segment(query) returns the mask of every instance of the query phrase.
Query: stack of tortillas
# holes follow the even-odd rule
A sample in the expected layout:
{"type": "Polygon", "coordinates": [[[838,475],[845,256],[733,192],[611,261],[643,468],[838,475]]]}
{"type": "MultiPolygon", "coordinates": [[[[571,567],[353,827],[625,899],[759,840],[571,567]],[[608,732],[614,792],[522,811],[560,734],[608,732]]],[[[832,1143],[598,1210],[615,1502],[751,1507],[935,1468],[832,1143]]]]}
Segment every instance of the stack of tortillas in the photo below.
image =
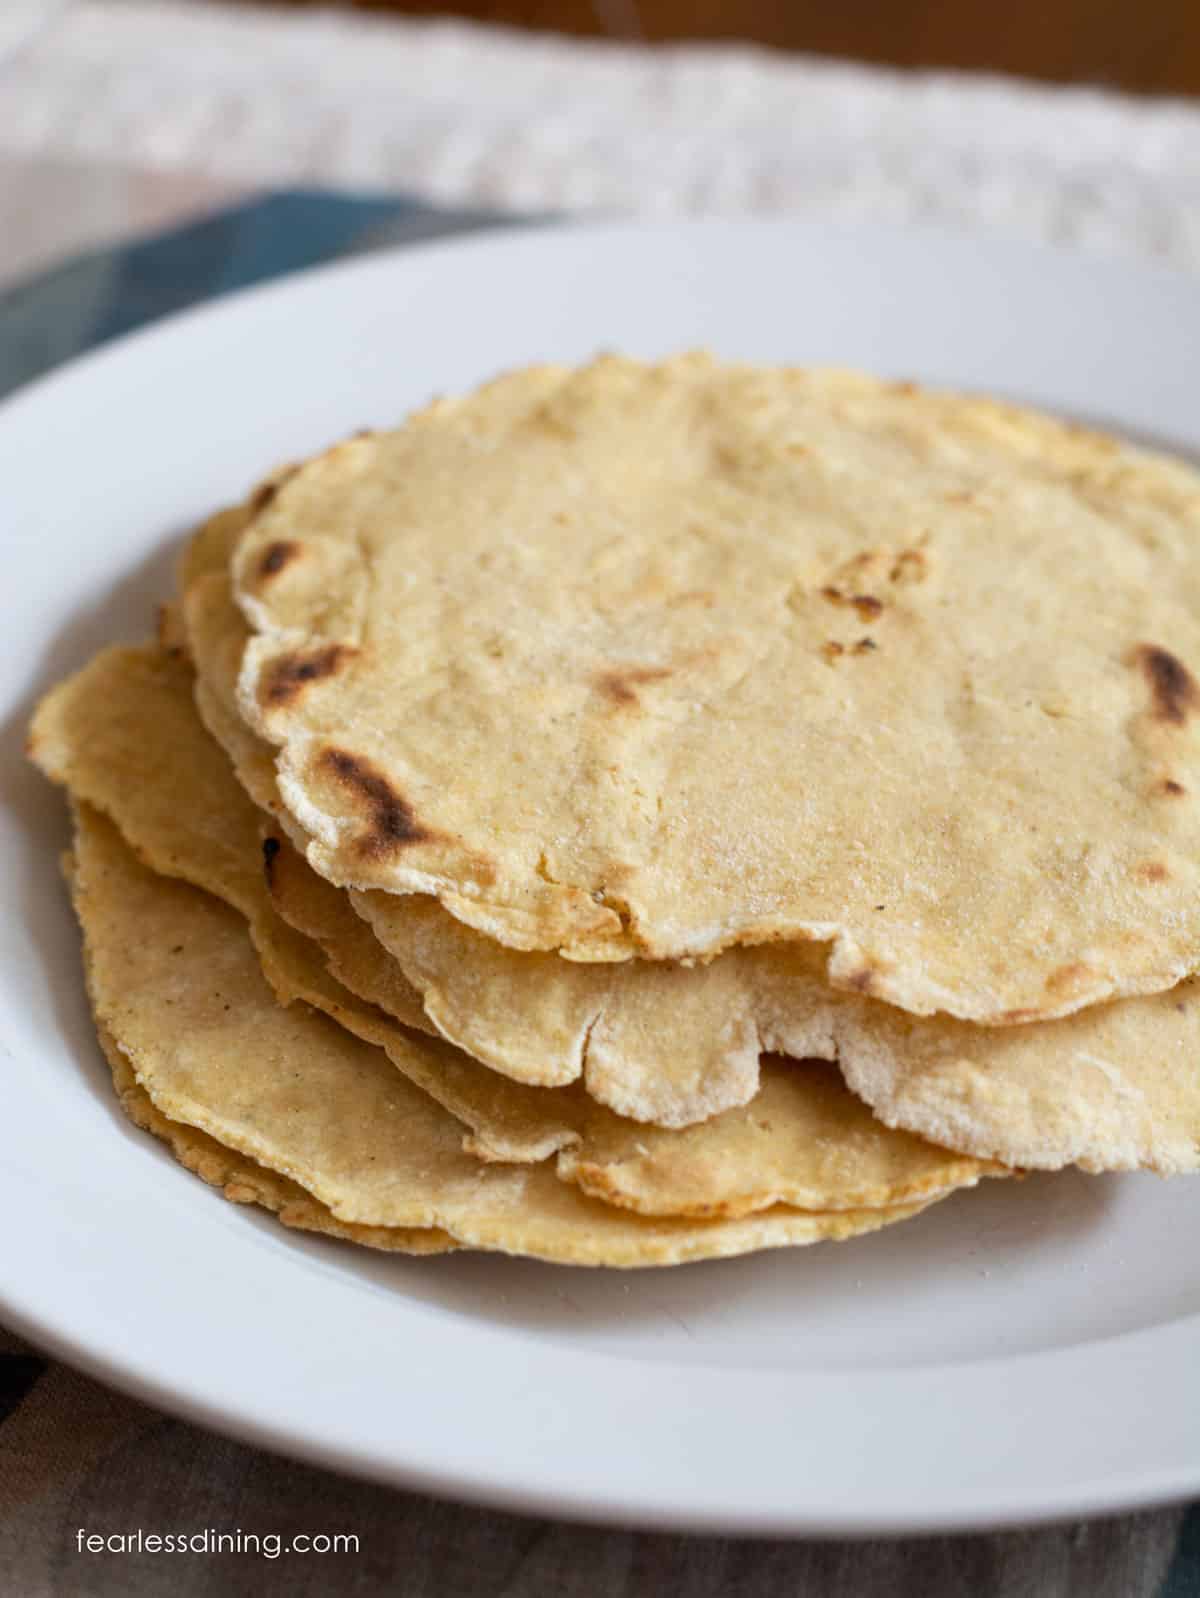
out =
{"type": "Polygon", "coordinates": [[[156,645],[109,648],[42,702],[32,730],[33,758],[71,793],[77,827],[68,873],[84,934],[88,989],[123,1106],[229,1198],[263,1203],[290,1223],[389,1248],[430,1253],[465,1245],[592,1265],[668,1263],[859,1234],[901,1219],[984,1176],[1031,1168],[1194,1170],[1200,1158],[1200,477],[1187,468],[1037,415],[842,373],[759,369],[690,356],[650,366],[623,359],[521,372],[280,472],[194,537],[156,645]]]}

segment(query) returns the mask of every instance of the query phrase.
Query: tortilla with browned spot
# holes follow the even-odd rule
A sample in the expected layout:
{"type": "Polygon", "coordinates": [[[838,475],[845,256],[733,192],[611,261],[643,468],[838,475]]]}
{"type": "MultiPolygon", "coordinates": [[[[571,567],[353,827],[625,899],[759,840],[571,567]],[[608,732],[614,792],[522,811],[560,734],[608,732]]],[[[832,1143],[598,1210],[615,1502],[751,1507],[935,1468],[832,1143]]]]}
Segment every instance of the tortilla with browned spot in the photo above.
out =
{"type": "Polygon", "coordinates": [[[153,650],[114,647],[50,694],[35,717],[35,747],[44,770],[115,821],[134,851],[152,868],[212,891],[246,915],[264,973],[281,1003],[303,1000],[386,1052],[397,1068],[471,1129],[463,1145],[480,1158],[534,1163],[570,1146],[579,1158],[560,1166],[560,1175],[599,1190],[602,1166],[623,1167],[617,1192],[638,1198],[631,1206],[657,1214],[745,1214],[781,1201],[811,1209],[873,1208],[930,1197],[975,1182],[987,1168],[879,1126],[829,1067],[774,1064],[764,1075],[765,1103],[710,1123],[679,1145],[687,1159],[669,1158],[669,1138],[615,1117],[577,1090],[546,1091],[509,1082],[440,1042],[416,1039],[390,1017],[330,977],[307,933],[336,942],[340,928],[322,897],[342,902],[343,918],[371,945],[374,940],[337,893],[300,862],[286,843],[269,836],[259,857],[256,813],[196,717],[187,667],[153,650]],[[297,929],[279,922],[268,893],[299,874],[319,890],[297,929]]]}
{"type": "Polygon", "coordinates": [[[577,371],[538,367],[428,408],[396,431],[344,444],[300,467],[245,530],[233,561],[238,600],[254,631],[242,663],[241,714],[278,752],[279,788],[317,870],[339,886],[433,896],[458,919],[511,948],[603,962],[700,957],[767,940],[816,943],[833,986],[856,987],[905,1010],[999,1024],[1016,1014],[1046,1020],[1114,997],[1167,990],[1200,965],[1200,689],[1200,475],[1191,469],[1012,407],[844,374],[753,368],[688,355],[653,366],[611,357],[577,371]],[[339,647],[340,669],[277,703],[264,690],[282,661],[339,647]],[[328,749],[371,775],[372,796],[330,775],[328,749]],[[264,554],[280,541],[303,551],[278,574],[262,576],[264,554]],[[1147,793],[1166,771],[1185,789],[1168,811],[1147,793]],[[1046,985],[1050,973],[1076,963],[1087,974],[1067,989],[1046,985]],[[1136,868],[1150,858],[1167,869],[1152,881],[1136,868]],[[380,827],[383,804],[405,824],[380,827]]]}
{"type": "MultiPolygon", "coordinates": [[[[649,1065],[634,1104],[663,1113],[713,1091],[711,1074],[685,1066],[687,1037],[711,1035],[761,1011],[764,1029],[784,1024],[797,1052],[839,1059],[852,1086],[893,1123],[974,1155],[1020,1166],[1055,1168],[1075,1163],[1094,1170],[1146,1167],[1167,1173],[1196,1169],[1200,1122],[1193,1040],[1176,1005],[1189,987],[1032,1028],[1018,1050],[1000,1032],[933,1018],[916,1025],[883,1004],[856,1007],[825,987],[815,947],[788,944],[728,952],[707,966],[704,987],[679,978],[672,992],[670,963],[585,966],[503,948],[458,923],[431,900],[370,892],[351,896],[416,983],[440,1029],[502,1070],[509,1060],[549,1062],[579,1032],[563,1026],[562,985],[572,984],[584,1029],[616,980],[642,995],[625,1022],[647,1050],[632,1057],[649,1065]],[[542,1013],[546,988],[556,999],[542,1013]],[[1109,1062],[1103,1071],[1081,1055],[1109,1062]]],[[[238,643],[226,639],[245,630],[224,600],[218,577],[195,592],[188,613],[201,622],[199,663],[212,662],[220,701],[227,700],[238,643]]],[[[257,782],[262,803],[275,795],[271,759],[231,712],[220,729],[243,781],[257,782]]],[[[283,910],[319,897],[329,911],[343,898],[287,851],[283,910]]],[[[591,1062],[596,1027],[584,1035],[581,1068],[594,1093],[630,1092],[630,1070],[612,1075],[613,1050],[591,1062]]],[[[1087,970],[1066,965],[1049,975],[1067,987],[1089,980],[1087,970]]],[[[1006,1016],[1011,1026],[1027,1027],[1039,1017],[1035,1009],[1006,1016]]],[[[373,968],[360,939],[352,939],[364,971],[373,968]]]]}

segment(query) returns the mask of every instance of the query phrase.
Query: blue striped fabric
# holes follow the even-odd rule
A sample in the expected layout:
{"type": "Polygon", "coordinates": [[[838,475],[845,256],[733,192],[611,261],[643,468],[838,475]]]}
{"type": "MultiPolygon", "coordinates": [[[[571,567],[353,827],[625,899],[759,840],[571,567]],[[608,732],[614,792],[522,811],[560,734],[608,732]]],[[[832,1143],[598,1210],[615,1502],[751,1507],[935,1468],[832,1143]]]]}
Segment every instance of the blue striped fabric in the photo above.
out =
{"type": "Polygon", "coordinates": [[[308,266],[377,247],[481,228],[514,219],[494,213],[439,211],[414,200],[291,191],[272,194],[143,241],[84,255],[0,294],[0,397],[75,355],[168,314],[308,266]]]}

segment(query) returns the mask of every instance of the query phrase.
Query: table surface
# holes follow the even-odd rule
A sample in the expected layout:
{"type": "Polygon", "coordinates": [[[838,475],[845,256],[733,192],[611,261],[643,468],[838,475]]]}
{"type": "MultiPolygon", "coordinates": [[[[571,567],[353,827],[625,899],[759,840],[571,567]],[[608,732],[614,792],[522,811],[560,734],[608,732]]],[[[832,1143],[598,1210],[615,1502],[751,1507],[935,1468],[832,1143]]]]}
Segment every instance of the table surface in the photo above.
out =
{"type": "MultiPolygon", "coordinates": [[[[122,328],[238,282],[372,243],[424,236],[447,222],[384,196],[403,188],[467,209],[661,213],[715,209],[928,218],[1152,256],[1200,271],[1200,112],[1191,106],[968,80],[908,77],[760,58],[739,50],[664,54],[544,41],[445,25],[381,27],[356,18],[261,14],[176,0],[80,0],[50,20],[40,4],[10,0],[0,40],[0,284],[26,281],[0,295],[0,390],[122,328]],[[271,188],[294,183],[373,191],[376,199],[326,199],[308,192],[244,206],[162,246],[106,246],[271,188]],[[64,253],[87,247],[90,258],[46,272],[64,253]],[[222,137],[223,118],[239,115],[238,137],[222,137]],[[180,260],[208,263],[189,277],[180,260]]],[[[1079,1598],[1182,1598],[1200,1593],[1200,1514],[1171,1509],[1085,1526],[908,1543],[780,1545],[587,1530],[447,1505],[355,1483],[211,1436],[100,1387],[0,1333],[0,1591],[24,1598],[399,1591],[410,1594],[720,1595],[872,1598],[898,1592],[1079,1598]],[[78,1531],[120,1533],[143,1531],[343,1532],[360,1538],[358,1553],[301,1556],[90,1554],[77,1548],[78,1531]]]]}

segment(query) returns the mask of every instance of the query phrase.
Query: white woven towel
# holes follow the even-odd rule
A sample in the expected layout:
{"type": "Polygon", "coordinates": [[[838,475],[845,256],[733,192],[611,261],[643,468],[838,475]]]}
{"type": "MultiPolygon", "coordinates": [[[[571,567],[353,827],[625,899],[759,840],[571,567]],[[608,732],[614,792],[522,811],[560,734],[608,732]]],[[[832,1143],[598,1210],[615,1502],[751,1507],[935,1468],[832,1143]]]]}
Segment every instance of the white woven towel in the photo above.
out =
{"type": "Polygon", "coordinates": [[[531,36],[446,21],[392,21],[341,12],[260,10],[184,0],[77,0],[8,64],[0,89],[0,165],[77,162],[237,187],[305,183],[414,192],[445,201],[538,210],[653,214],[761,212],[940,220],[1153,255],[1200,267],[1200,106],[946,74],[910,75],[732,47],[643,48],[531,36]]]}

